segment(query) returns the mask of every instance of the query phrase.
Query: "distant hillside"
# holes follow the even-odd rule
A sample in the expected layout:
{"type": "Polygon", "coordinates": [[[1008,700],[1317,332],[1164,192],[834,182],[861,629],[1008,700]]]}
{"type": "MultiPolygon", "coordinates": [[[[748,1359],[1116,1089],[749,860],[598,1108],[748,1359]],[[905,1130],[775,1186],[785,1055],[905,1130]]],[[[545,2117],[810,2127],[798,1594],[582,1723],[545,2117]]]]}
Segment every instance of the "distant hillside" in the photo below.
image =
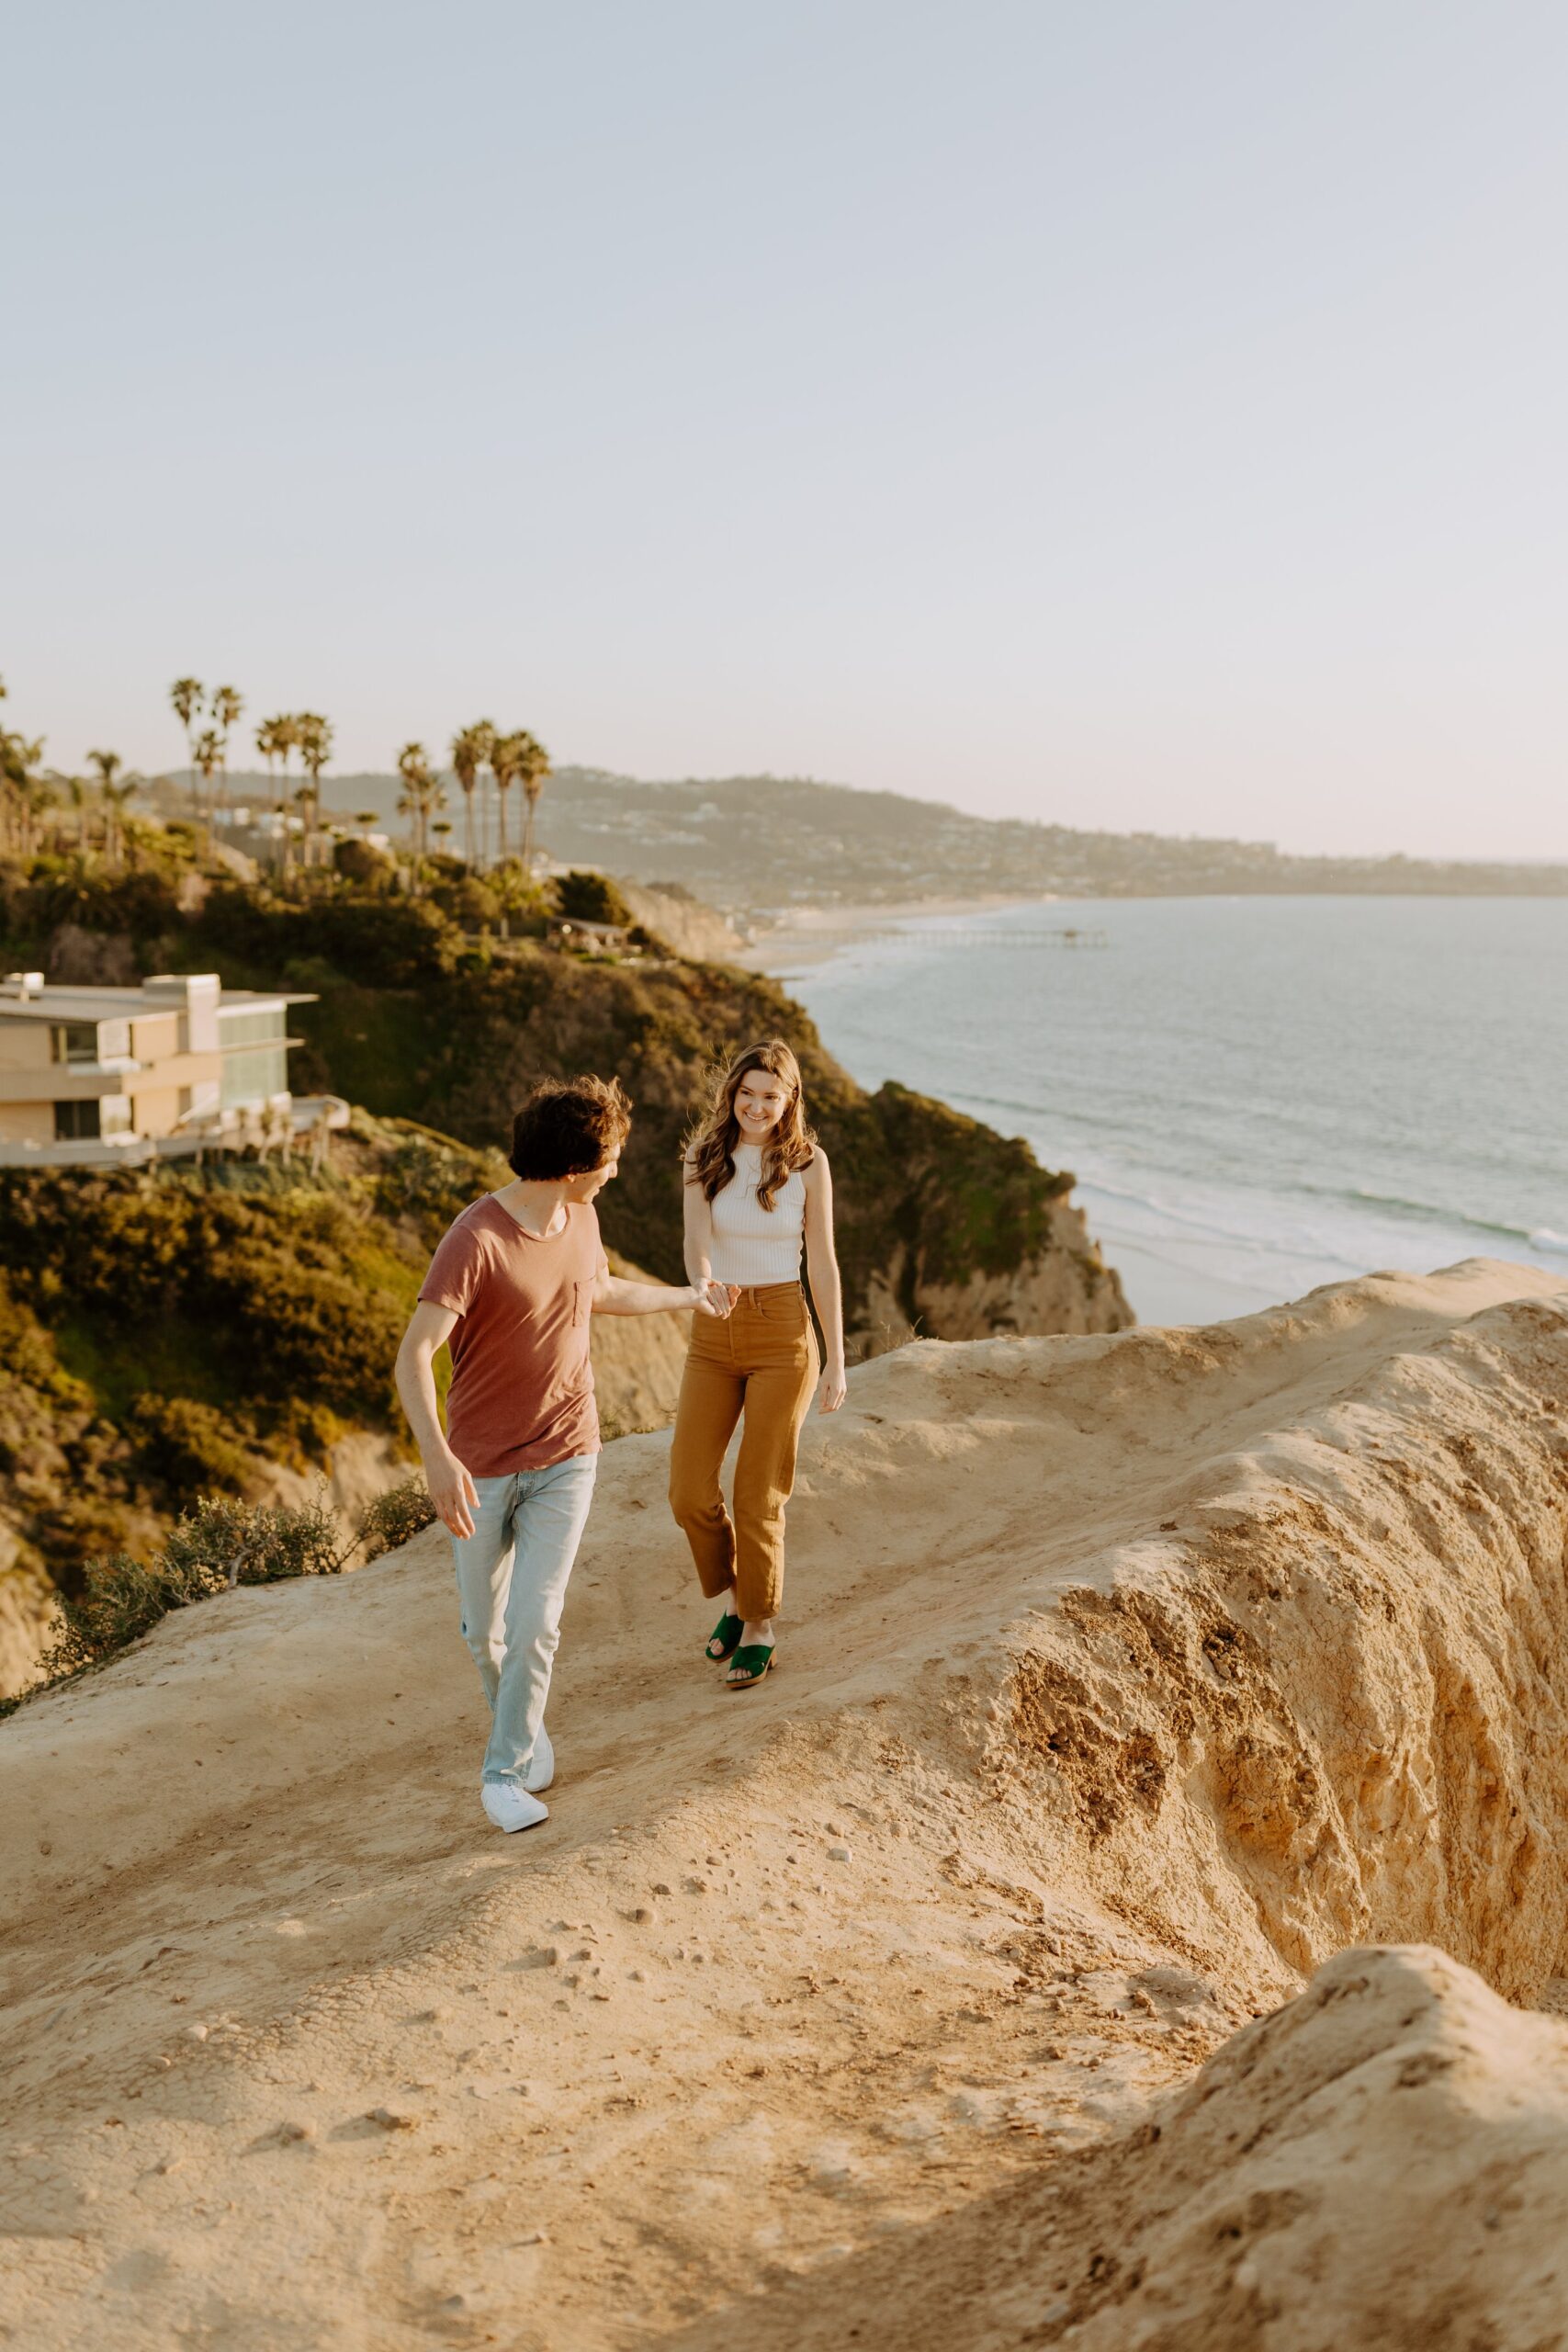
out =
{"type": "MultiPolygon", "coordinates": [[[[585,768],[562,768],[547,787],[538,817],[540,846],[558,863],[590,864],[645,883],[676,881],[723,910],[743,913],[786,906],[1009,894],[1089,897],[1325,893],[1568,896],[1568,866],[1296,856],[1260,842],[1077,831],[1053,825],[982,819],[914,797],[767,775],[649,783],[585,768]]],[[[374,808],[385,827],[401,833],[394,776],[327,777],[325,803],[339,814],[374,808]]],[[[264,791],[265,778],[235,778],[235,796],[264,791]]],[[[460,795],[454,790],[449,812],[461,840],[460,795]]],[[[508,812],[513,842],[519,811],[508,812]]]]}

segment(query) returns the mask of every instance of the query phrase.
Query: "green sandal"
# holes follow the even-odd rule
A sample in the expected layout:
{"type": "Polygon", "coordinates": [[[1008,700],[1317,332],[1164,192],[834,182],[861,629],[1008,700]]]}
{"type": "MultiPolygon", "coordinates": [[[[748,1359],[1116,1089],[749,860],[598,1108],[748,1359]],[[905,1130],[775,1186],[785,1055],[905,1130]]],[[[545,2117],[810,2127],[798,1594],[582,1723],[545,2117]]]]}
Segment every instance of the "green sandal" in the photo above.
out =
{"type": "Polygon", "coordinates": [[[773,1645],[755,1644],[736,1650],[731,1662],[730,1671],[726,1679],[726,1687],[734,1690],[748,1688],[761,1680],[773,1663],[773,1645]],[[738,1675],[737,1668],[744,1668],[743,1672],[738,1675]]]}
{"type": "Polygon", "coordinates": [[[711,1661],[721,1662],[729,1658],[737,1648],[743,1628],[743,1620],[727,1611],[716,1627],[706,1645],[705,1655],[711,1661]]]}

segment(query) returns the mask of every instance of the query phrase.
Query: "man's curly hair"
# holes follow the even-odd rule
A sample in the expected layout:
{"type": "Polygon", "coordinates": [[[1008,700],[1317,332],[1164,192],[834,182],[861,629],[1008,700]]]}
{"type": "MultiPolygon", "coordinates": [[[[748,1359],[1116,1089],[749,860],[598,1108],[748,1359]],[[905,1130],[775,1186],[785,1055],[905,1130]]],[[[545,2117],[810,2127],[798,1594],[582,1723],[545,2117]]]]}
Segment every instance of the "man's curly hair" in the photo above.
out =
{"type": "Polygon", "coordinates": [[[515,1175],[523,1180],[547,1182],[596,1170],[621,1148],[631,1125],[631,1103],[616,1078],[606,1081],[591,1074],[566,1080],[546,1080],[535,1087],[513,1118],[509,1162],[515,1175]]]}

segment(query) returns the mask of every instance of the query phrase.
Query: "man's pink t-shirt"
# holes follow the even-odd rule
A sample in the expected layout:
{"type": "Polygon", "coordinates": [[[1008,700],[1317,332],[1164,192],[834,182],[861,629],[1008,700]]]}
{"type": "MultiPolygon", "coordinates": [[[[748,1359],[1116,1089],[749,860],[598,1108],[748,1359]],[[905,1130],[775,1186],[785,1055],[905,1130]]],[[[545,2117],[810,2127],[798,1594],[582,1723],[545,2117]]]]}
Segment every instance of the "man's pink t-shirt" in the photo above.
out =
{"type": "Polygon", "coordinates": [[[447,1400],[447,1437],[453,1452],[475,1479],[543,1468],[600,1448],[590,1352],[591,1297],[605,1261],[595,1211],[586,1204],[567,1204],[564,1228],[542,1239],[525,1231],[493,1197],[489,1195],[460,1213],[438,1246],[419,1296],[458,1316],[448,1342],[454,1371],[447,1400]]]}

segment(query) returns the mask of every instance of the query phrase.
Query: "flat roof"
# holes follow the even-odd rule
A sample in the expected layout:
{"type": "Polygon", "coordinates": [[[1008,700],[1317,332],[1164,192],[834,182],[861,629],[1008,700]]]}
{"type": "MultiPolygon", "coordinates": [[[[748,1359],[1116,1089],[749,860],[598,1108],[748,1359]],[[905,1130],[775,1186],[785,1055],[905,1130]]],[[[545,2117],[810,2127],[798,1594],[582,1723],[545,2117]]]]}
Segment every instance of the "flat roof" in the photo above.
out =
{"type": "MultiPolygon", "coordinates": [[[[93,1021],[123,1017],[142,1017],[188,1010],[186,999],[159,995],[139,989],[117,987],[79,987],[48,985],[23,997],[0,991],[0,1021],[7,1018],[93,1021]]],[[[315,993],[224,989],[216,1001],[219,1013],[285,1007],[318,1001],[315,993]]]]}

